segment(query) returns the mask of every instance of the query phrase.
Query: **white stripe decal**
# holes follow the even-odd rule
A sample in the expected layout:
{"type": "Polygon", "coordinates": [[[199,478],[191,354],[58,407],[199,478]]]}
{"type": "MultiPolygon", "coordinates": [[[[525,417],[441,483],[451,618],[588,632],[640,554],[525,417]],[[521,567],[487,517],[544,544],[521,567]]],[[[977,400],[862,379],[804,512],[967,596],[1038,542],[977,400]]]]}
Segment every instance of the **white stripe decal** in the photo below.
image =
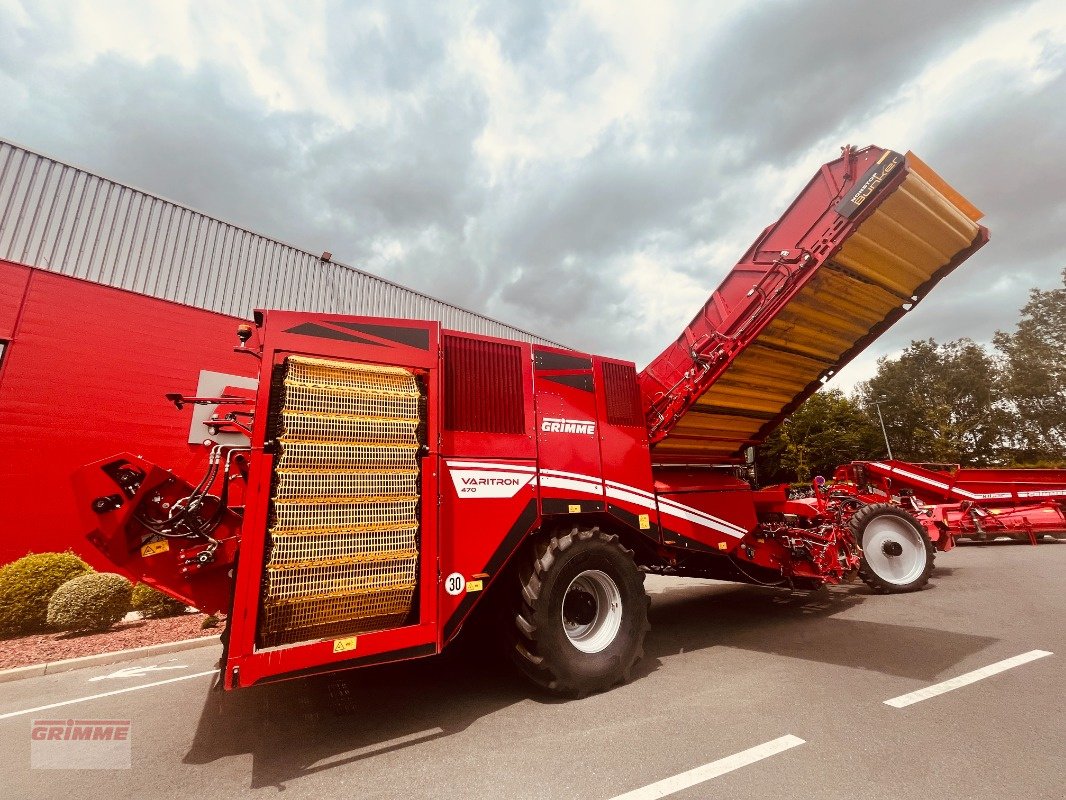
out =
{"type": "Polygon", "coordinates": [[[702,517],[714,525],[719,525],[737,532],[741,537],[747,533],[747,530],[738,525],[716,517],[700,510],[663,498],[658,498],[659,505],[677,509],[692,515],[702,517]]]}
{"type": "Polygon", "coordinates": [[[740,528],[727,527],[725,523],[712,517],[708,517],[699,512],[660,507],[660,512],[666,515],[680,518],[739,539],[743,538],[747,532],[740,528]]]}
{"type": "Polygon", "coordinates": [[[640,495],[650,499],[655,499],[655,495],[653,493],[627,485],[608,480],[603,481],[608,485],[627,492],[640,495]]]}
{"type": "Polygon", "coordinates": [[[449,467],[461,468],[502,469],[511,471],[532,472],[536,472],[535,467],[527,465],[519,465],[506,462],[455,461],[445,461],[449,467]]]}
{"type": "Polygon", "coordinates": [[[578,481],[570,479],[544,475],[542,474],[539,480],[541,487],[563,489],[596,496],[603,496],[602,488],[587,481],[578,481]]]}
{"type": "Polygon", "coordinates": [[[952,487],[945,483],[916,474],[903,469],[889,466],[880,462],[871,462],[872,466],[878,467],[886,471],[891,475],[896,474],[906,477],[921,483],[939,488],[947,492],[956,494],[971,500],[1008,499],[1012,497],[1011,493],[995,493],[983,494],[973,493],[958,487],[952,487]]]}
{"type": "MultiPolygon", "coordinates": [[[[681,519],[739,539],[747,535],[748,531],[742,527],[692,507],[663,498],[638,488],[612,481],[606,481],[587,475],[557,470],[541,469],[539,473],[539,483],[542,487],[560,489],[600,497],[604,495],[655,511],[657,503],[660,514],[681,519]]],[[[505,462],[459,461],[445,461],[448,466],[455,469],[472,468],[527,472],[533,472],[535,468],[505,462]]]]}
{"type": "Polygon", "coordinates": [[[620,500],[649,509],[655,509],[655,504],[653,499],[647,498],[622,489],[617,488],[609,484],[606,489],[606,495],[614,499],[620,500]]]}

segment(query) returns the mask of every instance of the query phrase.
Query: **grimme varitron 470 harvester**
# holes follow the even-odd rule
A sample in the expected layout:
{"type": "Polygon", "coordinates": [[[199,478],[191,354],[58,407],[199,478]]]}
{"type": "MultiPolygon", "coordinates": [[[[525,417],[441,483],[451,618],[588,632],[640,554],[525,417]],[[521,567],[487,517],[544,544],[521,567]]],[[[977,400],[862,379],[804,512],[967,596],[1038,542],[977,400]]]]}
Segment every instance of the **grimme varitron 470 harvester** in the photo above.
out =
{"type": "Polygon", "coordinates": [[[196,487],[133,454],[117,455],[81,469],[75,480],[79,501],[93,521],[90,541],[123,571],[197,607],[231,614],[222,681],[227,689],[275,678],[432,655],[447,647],[480,601],[505,609],[514,659],[532,681],[560,694],[578,695],[623,682],[642,653],[649,604],[642,585],[645,571],[806,589],[862,575],[879,589],[914,589],[928,579],[933,551],[921,526],[903,510],[883,503],[848,522],[772,491],[755,492],[746,479],[745,452],[989,239],[977,210],[915,156],[869,146],[824,164],[778,221],[764,230],[681,336],[640,373],[628,361],[444,330],[434,322],[264,310],[238,334],[262,367],[255,401],[232,401],[229,424],[248,430],[249,447],[214,447],[208,472],[196,487]],[[863,556],[863,547],[877,546],[876,570],[863,556]]]}

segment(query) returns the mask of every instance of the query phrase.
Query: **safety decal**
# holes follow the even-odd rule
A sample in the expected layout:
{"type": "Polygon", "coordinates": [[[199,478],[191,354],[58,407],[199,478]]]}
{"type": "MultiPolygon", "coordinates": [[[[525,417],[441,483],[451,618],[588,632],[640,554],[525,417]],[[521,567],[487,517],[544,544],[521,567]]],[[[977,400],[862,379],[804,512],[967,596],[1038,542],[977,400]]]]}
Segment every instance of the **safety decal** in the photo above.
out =
{"type": "Polygon", "coordinates": [[[147,543],[141,547],[141,556],[144,557],[155,555],[169,551],[169,543],[164,539],[147,543]]]}
{"type": "Polygon", "coordinates": [[[334,640],[333,645],[333,652],[336,653],[355,651],[357,644],[357,637],[353,636],[334,640]]]}
{"type": "Polygon", "coordinates": [[[472,580],[466,582],[466,586],[465,588],[466,592],[478,592],[482,591],[483,587],[483,580],[472,580]]]}

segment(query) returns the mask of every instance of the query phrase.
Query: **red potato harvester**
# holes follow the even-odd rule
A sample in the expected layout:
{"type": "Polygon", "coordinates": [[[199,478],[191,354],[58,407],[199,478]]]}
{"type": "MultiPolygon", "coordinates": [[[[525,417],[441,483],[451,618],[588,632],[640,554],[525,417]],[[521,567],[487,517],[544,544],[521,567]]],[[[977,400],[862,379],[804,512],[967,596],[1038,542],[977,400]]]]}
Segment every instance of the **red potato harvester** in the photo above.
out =
{"type": "Polygon", "coordinates": [[[822,490],[823,505],[839,506],[843,513],[873,503],[891,503],[909,511],[923,524],[931,541],[941,550],[950,549],[959,538],[987,541],[1001,537],[1026,540],[1035,545],[1039,536],[1066,539],[1066,469],[966,468],[951,464],[917,464],[894,460],[852,462],[835,470],[833,483],[822,490]]]}
{"type": "Polygon", "coordinates": [[[121,570],[203,610],[229,612],[222,680],[226,689],[302,674],[434,655],[449,644],[480,602],[502,611],[515,663],[538,685],[563,695],[582,695],[624,682],[641,654],[648,623],[645,572],[808,589],[861,576],[878,589],[901,592],[924,585],[932,568],[932,546],[923,526],[899,507],[880,502],[856,514],[789,501],[783,490],[754,491],[748,481],[751,452],[781,421],[989,239],[978,211],[916,156],[873,147],[852,149],[820,168],[779,220],[764,230],[680,336],[639,374],[632,362],[442,329],[439,323],[271,310],[256,312],[257,346],[245,348],[256,332],[243,326],[240,346],[262,362],[255,400],[229,397],[212,422],[248,431],[247,447],[214,447],[208,472],[196,487],[128,452],[88,465],[75,474],[77,497],[93,528],[88,539],[121,570]],[[863,556],[876,539],[876,564],[863,556]]]}

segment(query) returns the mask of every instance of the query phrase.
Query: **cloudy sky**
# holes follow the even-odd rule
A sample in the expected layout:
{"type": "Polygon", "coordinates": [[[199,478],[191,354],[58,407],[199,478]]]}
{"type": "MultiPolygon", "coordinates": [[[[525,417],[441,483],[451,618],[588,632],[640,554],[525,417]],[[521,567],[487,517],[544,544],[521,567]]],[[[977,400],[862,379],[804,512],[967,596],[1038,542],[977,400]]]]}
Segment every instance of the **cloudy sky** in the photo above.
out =
{"type": "Polygon", "coordinates": [[[0,136],[316,252],[330,249],[338,259],[572,346],[646,362],[674,337],[764,226],[775,219],[820,164],[837,156],[844,143],[914,150],[986,212],[993,241],[835,381],[845,387],[871,374],[876,356],[897,351],[913,337],[989,339],[996,328],[1010,328],[1029,288],[1055,286],[1066,258],[1066,8],[1062,0],[898,0],[892,3],[813,0],[531,3],[331,2],[56,2],[0,0],[0,136]]]}

